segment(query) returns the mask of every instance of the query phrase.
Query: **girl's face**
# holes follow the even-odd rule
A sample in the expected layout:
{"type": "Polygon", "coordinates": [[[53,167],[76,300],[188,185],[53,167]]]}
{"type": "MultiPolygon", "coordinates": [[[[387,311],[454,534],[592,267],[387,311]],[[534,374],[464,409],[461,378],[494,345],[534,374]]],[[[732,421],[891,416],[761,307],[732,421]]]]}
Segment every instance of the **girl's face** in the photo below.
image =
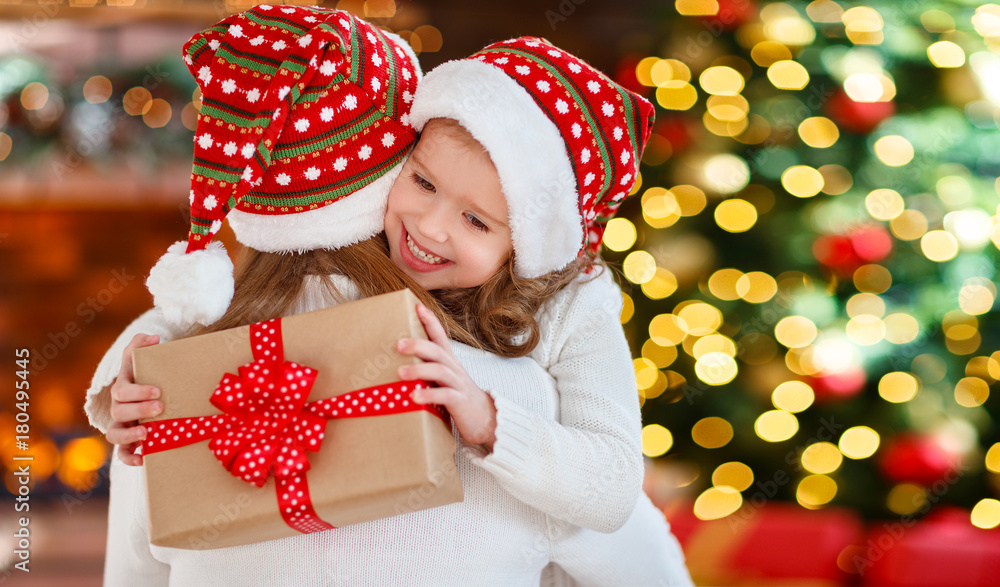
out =
{"type": "Polygon", "coordinates": [[[413,152],[390,191],[385,219],[385,227],[393,263],[427,290],[463,288],[482,285],[506,263],[512,253],[511,231],[508,226],[508,210],[496,169],[485,152],[475,145],[471,146],[454,135],[459,131],[431,120],[425,128],[413,152]]]}

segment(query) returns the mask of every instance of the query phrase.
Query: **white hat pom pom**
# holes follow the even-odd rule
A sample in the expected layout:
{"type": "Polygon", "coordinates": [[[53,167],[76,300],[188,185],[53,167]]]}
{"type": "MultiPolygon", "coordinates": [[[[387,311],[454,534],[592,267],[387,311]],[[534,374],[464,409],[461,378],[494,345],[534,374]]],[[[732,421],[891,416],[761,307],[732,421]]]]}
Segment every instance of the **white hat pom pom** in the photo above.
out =
{"type": "Polygon", "coordinates": [[[233,265],[221,242],[211,242],[205,249],[186,253],[187,241],[179,241],[169,247],[167,253],[160,258],[151,270],[146,282],[147,287],[154,297],[154,305],[162,311],[166,320],[173,325],[186,328],[196,323],[209,325],[221,318],[229,307],[234,291],[233,265]]]}

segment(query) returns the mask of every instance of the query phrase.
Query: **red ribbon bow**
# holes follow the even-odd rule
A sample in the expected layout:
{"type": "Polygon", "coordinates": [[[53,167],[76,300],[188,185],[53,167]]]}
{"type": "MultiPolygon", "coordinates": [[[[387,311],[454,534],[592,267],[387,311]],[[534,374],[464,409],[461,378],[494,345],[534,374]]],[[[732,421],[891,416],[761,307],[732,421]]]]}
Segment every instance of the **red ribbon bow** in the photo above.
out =
{"type": "Polygon", "coordinates": [[[426,381],[401,381],[354,391],[334,397],[306,403],[318,373],[315,369],[284,360],[280,319],[250,325],[250,342],[255,361],[239,367],[237,375],[226,373],[209,400],[224,413],[218,415],[150,421],[145,423],[148,433],[142,447],[143,454],[150,454],[206,440],[216,457],[230,473],[261,488],[272,473],[275,477],[279,511],[288,525],[304,533],[334,528],[316,515],[309,496],[306,473],[310,468],[307,452],[319,451],[328,419],[384,415],[424,410],[439,417],[450,427],[447,413],[441,406],[413,403],[408,398],[410,390],[428,386],[426,381]]]}

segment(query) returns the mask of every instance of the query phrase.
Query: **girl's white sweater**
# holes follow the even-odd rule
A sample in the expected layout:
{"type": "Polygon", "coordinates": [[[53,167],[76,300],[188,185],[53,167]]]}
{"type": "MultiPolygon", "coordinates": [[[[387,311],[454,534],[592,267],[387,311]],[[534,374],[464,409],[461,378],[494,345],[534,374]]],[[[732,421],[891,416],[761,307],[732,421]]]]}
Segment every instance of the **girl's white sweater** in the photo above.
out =
{"type": "MultiPolygon", "coordinates": [[[[619,323],[621,293],[606,274],[596,279],[572,284],[550,301],[539,315],[542,341],[529,358],[503,359],[455,342],[451,348],[476,383],[492,395],[497,409],[496,442],[492,454],[460,441],[456,460],[465,491],[464,502],[328,531],[250,545],[205,551],[164,548],[148,544],[145,490],[142,471],[113,459],[108,545],[105,572],[106,585],[230,585],[505,585],[573,584],[546,564],[553,560],[582,585],[690,585],[680,552],[660,512],[641,494],[642,468],[639,413],[629,350],[619,323]]],[[[159,334],[164,343],[174,337],[157,310],[150,310],[126,328],[99,365],[87,395],[86,410],[94,426],[104,432],[111,423],[109,389],[119,371],[123,349],[136,333],[159,334]]],[[[329,306],[318,287],[308,287],[291,314],[329,306]]],[[[348,279],[334,278],[338,289],[349,298],[358,296],[348,279]]]]}

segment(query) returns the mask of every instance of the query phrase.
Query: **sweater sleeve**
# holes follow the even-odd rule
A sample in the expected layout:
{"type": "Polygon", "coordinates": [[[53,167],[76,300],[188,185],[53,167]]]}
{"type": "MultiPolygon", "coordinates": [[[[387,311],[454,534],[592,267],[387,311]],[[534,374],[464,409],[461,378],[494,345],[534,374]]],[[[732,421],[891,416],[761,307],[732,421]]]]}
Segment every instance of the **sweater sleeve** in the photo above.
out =
{"type": "Polygon", "coordinates": [[[152,309],[141,315],[125,329],[100,361],[87,391],[84,409],[92,426],[105,433],[113,423],[110,413],[111,401],[110,390],[120,371],[124,350],[135,335],[139,333],[151,335],[160,335],[160,342],[167,342],[174,336],[160,310],[152,309]]]}
{"type": "Polygon", "coordinates": [[[626,523],[640,494],[643,475],[640,414],[630,351],[620,324],[621,292],[608,276],[574,284],[554,299],[541,313],[542,342],[534,358],[556,382],[558,413],[555,419],[528,410],[500,390],[490,391],[497,409],[496,441],[492,453],[473,458],[474,463],[492,473],[509,492],[542,512],[575,525],[607,533],[615,531],[626,523]]]}

